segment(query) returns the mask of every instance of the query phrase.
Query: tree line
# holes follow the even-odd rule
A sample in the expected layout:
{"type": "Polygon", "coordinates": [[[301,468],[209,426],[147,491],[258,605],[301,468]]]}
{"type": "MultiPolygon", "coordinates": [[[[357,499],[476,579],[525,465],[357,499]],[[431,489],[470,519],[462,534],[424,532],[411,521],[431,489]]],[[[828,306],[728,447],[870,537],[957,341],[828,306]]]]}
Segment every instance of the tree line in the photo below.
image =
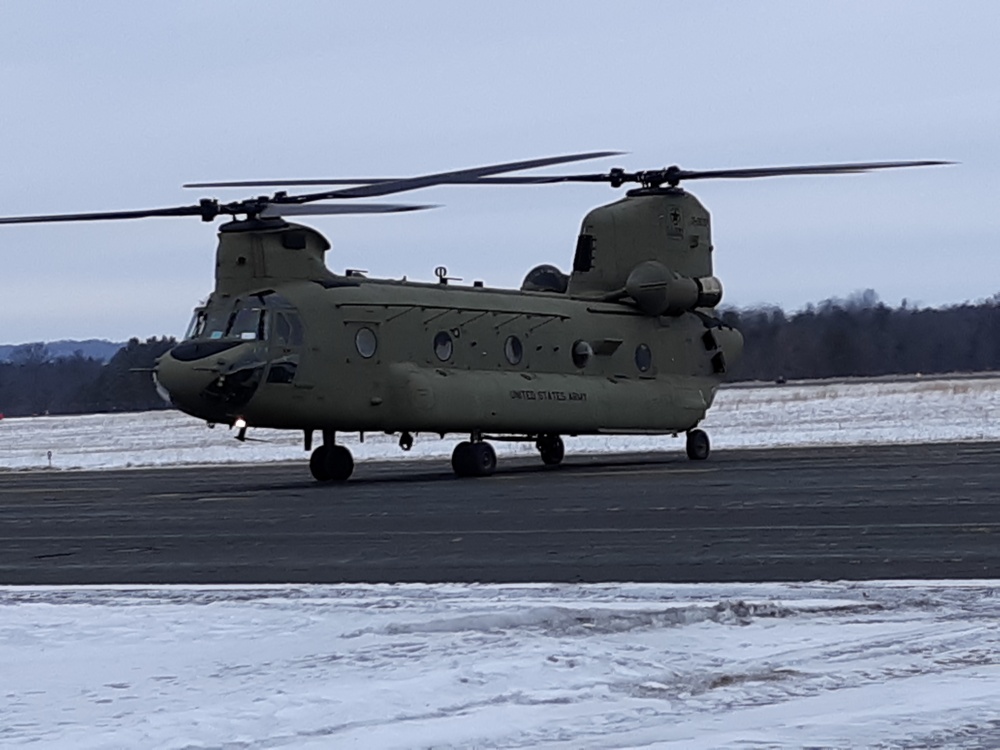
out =
{"type": "MultiPolygon", "coordinates": [[[[722,310],[721,318],[744,333],[744,358],[729,371],[729,380],[776,380],[901,374],[1000,371],[1000,293],[989,300],[939,308],[914,308],[904,302],[898,307],[885,306],[871,289],[844,299],[830,299],[789,315],[778,307],[722,310]]],[[[0,363],[0,415],[19,416],[150,410],[168,408],[155,391],[150,373],[156,359],[177,342],[171,336],[144,340],[133,338],[107,363],[81,354],[54,359],[42,343],[23,345],[12,351],[10,361],[0,363]]]]}
{"type": "Polygon", "coordinates": [[[80,351],[69,357],[54,358],[42,342],[19,346],[10,353],[9,361],[0,363],[0,414],[8,417],[53,414],[70,414],[124,411],[142,411],[167,408],[167,404],[159,397],[152,382],[151,369],[159,356],[177,343],[173,337],[152,337],[143,342],[134,337],[106,363],[98,359],[84,356],[80,351]]]}
{"type": "Polygon", "coordinates": [[[1000,293],[989,300],[939,308],[912,308],[905,301],[896,308],[883,304],[873,290],[865,290],[845,300],[831,299],[789,316],[777,307],[742,310],[727,310],[721,315],[724,321],[742,331],[745,340],[744,357],[730,373],[733,380],[769,380],[903,374],[933,374],[1000,370],[1000,293]]]}

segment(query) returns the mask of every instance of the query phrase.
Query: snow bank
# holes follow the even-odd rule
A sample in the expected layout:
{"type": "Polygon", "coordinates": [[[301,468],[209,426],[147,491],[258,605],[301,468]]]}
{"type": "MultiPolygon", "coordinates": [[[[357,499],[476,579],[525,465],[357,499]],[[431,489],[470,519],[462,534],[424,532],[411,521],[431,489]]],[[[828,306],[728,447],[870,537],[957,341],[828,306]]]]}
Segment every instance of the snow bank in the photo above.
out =
{"type": "MultiPolygon", "coordinates": [[[[876,444],[1000,439],[1000,378],[955,378],[904,382],[866,382],[725,388],[702,426],[710,433],[714,449],[843,444],[876,444]]],[[[0,469],[84,469],[305,460],[301,433],[259,429],[250,431],[251,442],[239,443],[227,427],[208,428],[204,423],[177,412],[150,412],[146,413],[0,420],[0,469]]],[[[400,450],[394,437],[370,433],[362,444],[356,434],[345,434],[337,438],[350,447],[357,460],[449,457],[457,436],[420,435],[409,454],[400,450]]],[[[589,453],[658,450],[683,451],[683,440],[666,437],[583,437],[566,439],[567,452],[589,453]]],[[[532,444],[497,443],[498,455],[535,453],[532,444]]]]}

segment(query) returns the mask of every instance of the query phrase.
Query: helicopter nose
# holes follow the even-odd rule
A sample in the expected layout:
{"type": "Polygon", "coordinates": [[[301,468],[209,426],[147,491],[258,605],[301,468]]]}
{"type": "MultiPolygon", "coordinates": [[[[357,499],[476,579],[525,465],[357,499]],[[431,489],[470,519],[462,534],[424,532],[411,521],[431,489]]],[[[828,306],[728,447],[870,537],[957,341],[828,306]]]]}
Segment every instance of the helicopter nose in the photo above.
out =
{"type": "Polygon", "coordinates": [[[205,342],[183,342],[160,357],[155,366],[153,376],[158,392],[172,405],[189,414],[211,421],[223,421],[235,415],[252,397],[261,381],[266,362],[259,356],[252,345],[242,342],[209,341],[205,342]]]}
{"type": "Polygon", "coordinates": [[[186,412],[197,410],[202,400],[201,394],[220,375],[217,366],[212,366],[207,362],[193,362],[173,356],[173,349],[164,354],[157,360],[153,373],[154,383],[160,396],[170,404],[186,412]]]}

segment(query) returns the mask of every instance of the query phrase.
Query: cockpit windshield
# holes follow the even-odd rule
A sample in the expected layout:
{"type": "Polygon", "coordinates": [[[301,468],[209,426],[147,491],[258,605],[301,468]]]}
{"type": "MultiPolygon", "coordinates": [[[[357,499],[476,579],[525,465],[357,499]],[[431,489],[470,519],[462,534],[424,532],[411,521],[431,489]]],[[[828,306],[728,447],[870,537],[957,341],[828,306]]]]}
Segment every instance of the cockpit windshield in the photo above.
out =
{"type": "Polygon", "coordinates": [[[236,338],[244,340],[263,340],[265,336],[266,311],[259,307],[244,307],[236,309],[231,318],[225,336],[229,338],[236,338]]]}
{"type": "Polygon", "coordinates": [[[228,325],[230,316],[230,309],[228,307],[210,306],[196,308],[185,336],[185,340],[206,339],[218,339],[222,338],[228,325]]]}
{"type": "Polygon", "coordinates": [[[282,345],[298,345],[302,343],[302,325],[294,308],[284,297],[273,292],[254,296],[248,299],[237,299],[234,303],[219,305],[210,304],[195,309],[193,317],[184,340],[229,338],[248,341],[274,339],[282,345]]]}

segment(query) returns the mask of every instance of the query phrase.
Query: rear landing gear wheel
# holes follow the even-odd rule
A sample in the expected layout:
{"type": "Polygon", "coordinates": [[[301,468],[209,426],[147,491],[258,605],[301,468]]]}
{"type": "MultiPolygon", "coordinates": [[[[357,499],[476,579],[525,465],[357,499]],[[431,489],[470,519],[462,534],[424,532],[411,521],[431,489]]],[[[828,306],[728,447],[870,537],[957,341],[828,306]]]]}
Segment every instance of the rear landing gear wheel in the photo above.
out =
{"type": "Polygon", "coordinates": [[[686,452],[690,460],[703,460],[709,457],[710,451],[710,443],[708,435],[703,430],[697,429],[687,432],[686,452]]]}
{"type": "Polygon", "coordinates": [[[496,455],[492,445],[486,442],[473,442],[463,441],[456,446],[452,455],[452,467],[455,475],[460,477],[489,476],[495,472],[496,464],[496,455]]]}
{"type": "Polygon", "coordinates": [[[353,458],[350,452],[346,447],[334,444],[320,446],[314,450],[310,458],[310,470],[314,478],[320,482],[345,481],[351,476],[354,466],[353,458]]]}
{"type": "Polygon", "coordinates": [[[565,454],[564,444],[560,436],[556,435],[545,435],[540,437],[536,442],[536,447],[544,464],[553,466],[561,463],[565,454]]]}
{"type": "Polygon", "coordinates": [[[459,477],[470,476],[472,462],[471,458],[472,442],[464,441],[456,445],[453,451],[451,462],[454,474],[459,477]]]}

